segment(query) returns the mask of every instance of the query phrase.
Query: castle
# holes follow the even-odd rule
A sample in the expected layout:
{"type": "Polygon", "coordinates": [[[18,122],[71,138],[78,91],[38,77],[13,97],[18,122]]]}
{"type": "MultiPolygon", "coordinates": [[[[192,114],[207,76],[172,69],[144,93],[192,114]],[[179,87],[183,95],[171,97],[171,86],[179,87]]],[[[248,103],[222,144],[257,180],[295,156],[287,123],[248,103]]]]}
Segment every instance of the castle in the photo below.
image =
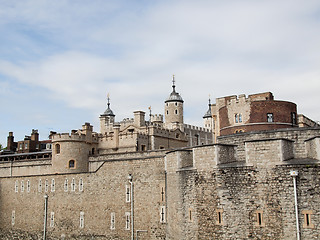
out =
{"type": "Polygon", "coordinates": [[[218,98],[215,104],[211,104],[203,117],[204,127],[193,126],[183,123],[183,99],[177,90],[173,79],[172,91],[164,104],[164,115],[150,113],[147,121],[143,111],[134,111],[134,118],[117,122],[108,97],[106,110],[100,115],[100,132],[94,132],[90,123],[85,123],[81,129],[65,133],[50,132],[51,141],[39,142],[37,130],[33,130],[31,136],[22,141],[14,142],[13,133],[9,133],[7,151],[0,156],[0,239],[180,239],[295,239],[299,236],[303,239],[320,239],[319,193],[316,189],[320,184],[319,172],[320,149],[320,127],[317,123],[298,113],[294,103],[275,100],[271,92],[251,95],[247,97],[243,95],[218,98]]]}

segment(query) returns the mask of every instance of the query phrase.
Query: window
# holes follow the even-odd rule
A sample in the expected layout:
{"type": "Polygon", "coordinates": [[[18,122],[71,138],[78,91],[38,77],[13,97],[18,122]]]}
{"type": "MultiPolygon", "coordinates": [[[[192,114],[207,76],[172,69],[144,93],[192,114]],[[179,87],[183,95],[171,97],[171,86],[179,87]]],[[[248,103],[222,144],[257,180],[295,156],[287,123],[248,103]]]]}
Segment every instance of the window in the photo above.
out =
{"type": "Polygon", "coordinates": [[[242,114],[239,114],[238,119],[239,119],[239,123],[242,123],[242,114]]]}
{"type": "Polygon", "coordinates": [[[49,182],[48,184],[48,179],[46,179],[45,182],[45,192],[48,192],[49,182]]]}
{"type": "Polygon", "coordinates": [[[12,226],[16,225],[15,224],[15,210],[12,211],[11,222],[12,226]]]}
{"type": "Polygon", "coordinates": [[[21,142],[19,145],[19,149],[22,150],[23,148],[23,144],[21,142]]]}
{"type": "Polygon", "coordinates": [[[163,183],[160,187],[160,200],[161,202],[165,202],[165,186],[163,183]]]}
{"type": "Polygon", "coordinates": [[[193,211],[190,207],[188,210],[188,221],[191,222],[193,221],[193,211]]]}
{"type": "Polygon", "coordinates": [[[126,202],[130,202],[131,198],[130,187],[129,185],[126,185],[126,202]]]}
{"type": "Polygon", "coordinates": [[[175,106],[177,106],[177,102],[176,101],[175,106]]]}
{"type": "Polygon", "coordinates": [[[263,211],[261,210],[257,210],[256,213],[256,219],[255,226],[259,226],[260,227],[265,226],[264,220],[263,217],[263,211]]]}
{"type": "Polygon", "coordinates": [[[217,219],[216,224],[219,225],[223,225],[223,218],[222,217],[223,209],[217,209],[216,211],[217,215],[217,219]]]}
{"type": "Polygon", "coordinates": [[[68,190],[68,179],[65,179],[64,184],[64,191],[67,192],[68,190]]]}
{"type": "Polygon", "coordinates": [[[314,225],[311,220],[311,217],[313,213],[311,210],[303,210],[302,213],[304,217],[303,228],[314,228],[314,225]]]}
{"type": "Polygon", "coordinates": [[[28,145],[29,144],[25,143],[25,149],[28,149],[28,145]]]}
{"type": "Polygon", "coordinates": [[[130,212],[126,212],[125,215],[125,221],[126,219],[125,226],[125,230],[130,230],[130,212]]]}
{"type": "Polygon", "coordinates": [[[30,180],[27,180],[27,192],[30,192],[31,185],[30,184],[30,180]]]}
{"type": "Polygon", "coordinates": [[[36,144],[36,148],[38,151],[39,147],[39,144],[36,144]]]}
{"type": "Polygon", "coordinates": [[[238,114],[235,114],[235,123],[238,123],[238,114]]]}
{"type": "Polygon", "coordinates": [[[84,212],[80,212],[80,228],[84,228],[84,212]]]}
{"type": "Polygon", "coordinates": [[[293,125],[296,125],[297,123],[296,114],[297,113],[293,112],[291,114],[291,121],[293,125]]]}
{"type": "Polygon", "coordinates": [[[175,110],[175,114],[178,114],[178,110],[175,110]]]}
{"type": "Polygon", "coordinates": [[[115,214],[113,211],[111,214],[111,221],[110,228],[111,230],[115,230],[115,214]]]}
{"type": "Polygon", "coordinates": [[[55,192],[55,181],[56,180],[52,179],[51,184],[51,192],[55,192]]]}
{"type": "Polygon", "coordinates": [[[83,190],[83,181],[81,177],[79,180],[79,191],[82,192],[83,190]]]}
{"type": "Polygon", "coordinates": [[[161,206],[160,209],[160,223],[165,223],[166,222],[165,219],[166,218],[165,213],[165,209],[166,211],[165,206],[161,206]]]}
{"type": "Polygon", "coordinates": [[[18,192],[18,180],[16,180],[15,183],[15,192],[18,192]]]}
{"type": "Polygon", "coordinates": [[[50,227],[54,227],[54,212],[51,212],[50,217],[50,227]]]}
{"type": "Polygon", "coordinates": [[[55,146],[55,150],[56,154],[60,154],[60,149],[61,151],[60,146],[60,144],[56,144],[55,146]]]}
{"type": "Polygon", "coordinates": [[[267,122],[274,122],[274,120],[273,113],[267,113],[267,122]]]}
{"type": "Polygon", "coordinates": [[[73,177],[71,185],[71,191],[75,191],[75,180],[73,177]]]}
{"type": "Polygon", "coordinates": [[[166,112],[167,116],[169,113],[168,109],[166,112]]]}
{"type": "Polygon", "coordinates": [[[21,184],[21,192],[24,192],[24,181],[22,179],[21,184]]]}
{"type": "Polygon", "coordinates": [[[42,181],[43,180],[39,179],[38,190],[38,192],[42,192],[42,181]]]}
{"type": "Polygon", "coordinates": [[[70,160],[69,163],[69,168],[75,168],[75,160],[70,160]]]}
{"type": "Polygon", "coordinates": [[[143,145],[142,143],[141,147],[141,151],[146,151],[146,145],[143,145]]]}

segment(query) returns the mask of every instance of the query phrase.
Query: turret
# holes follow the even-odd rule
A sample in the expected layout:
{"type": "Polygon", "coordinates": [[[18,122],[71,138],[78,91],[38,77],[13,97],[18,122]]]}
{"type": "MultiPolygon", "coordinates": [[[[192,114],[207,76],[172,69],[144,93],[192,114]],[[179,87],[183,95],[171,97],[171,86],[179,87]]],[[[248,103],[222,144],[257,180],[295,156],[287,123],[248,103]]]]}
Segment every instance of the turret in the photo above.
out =
{"type": "Polygon", "coordinates": [[[175,83],[174,74],[173,76],[173,81],[172,79],[173,84],[172,87],[173,89],[170,95],[165,102],[165,123],[166,127],[170,129],[179,128],[183,131],[183,100],[179,93],[175,91],[175,83]]]}
{"type": "Polygon", "coordinates": [[[208,110],[207,111],[203,117],[204,121],[204,128],[211,130],[213,129],[213,120],[211,108],[211,99],[209,98],[208,110]]]}
{"type": "Polygon", "coordinates": [[[115,116],[113,112],[110,108],[110,100],[109,95],[108,93],[107,102],[107,108],[104,113],[100,115],[100,132],[104,134],[105,133],[109,131],[112,127],[114,123],[115,119],[115,116]]]}

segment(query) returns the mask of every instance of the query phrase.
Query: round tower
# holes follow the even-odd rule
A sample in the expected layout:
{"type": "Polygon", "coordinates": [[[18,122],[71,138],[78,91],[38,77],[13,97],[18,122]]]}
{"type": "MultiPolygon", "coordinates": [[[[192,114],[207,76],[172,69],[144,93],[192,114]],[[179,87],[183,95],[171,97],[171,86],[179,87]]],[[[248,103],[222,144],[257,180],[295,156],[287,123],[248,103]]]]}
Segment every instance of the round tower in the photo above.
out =
{"type": "Polygon", "coordinates": [[[89,156],[95,154],[97,148],[98,140],[97,136],[93,134],[93,127],[89,123],[85,123],[80,131],[72,130],[71,134],[67,133],[55,134],[51,136],[52,144],[52,167],[54,173],[72,173],[87,172],[89,163],[88,160],[89,156]]]}
{"type": "Polygon", "coordinates": [[[110,100],[109,95],[108,93],[107,100],[107,108],[104,113],[100,115],[100,132],[104,134],[105,133],[109,131],[112,127],[113,125],[115,120],[115,116],[113,112],[110,108],[110,100]]]}
{"type": "Polygon", "coordinates": [[[175,91],[175,83],[174,74],[173,77],[173,81],[172,79],[173,84],[172,87],[173,89],[171,93],[165,102],[165,123],[166,127],[170,129],[179,128],[182,130],[183,126],[183,100],[179,93],[175,91]]]}

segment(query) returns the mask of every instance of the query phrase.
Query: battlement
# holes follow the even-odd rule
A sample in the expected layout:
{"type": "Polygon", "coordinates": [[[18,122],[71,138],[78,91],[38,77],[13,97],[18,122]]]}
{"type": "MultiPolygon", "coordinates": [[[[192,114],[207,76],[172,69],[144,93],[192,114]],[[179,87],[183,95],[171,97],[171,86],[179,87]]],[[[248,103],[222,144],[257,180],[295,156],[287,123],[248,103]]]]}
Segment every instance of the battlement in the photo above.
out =
{"type": "Polygon", "coordinates": [[[211,130],[207,128],[197,126],[186,124],[184,124],[184,129],[187,130],[194,130],[204,132],[211,132],[211,130]]]}
{"type": "Polygon", "coordinates": [[[272,93],[270,92],[266,92],[264,93],[252,94],[247,96],[244,94],[227,96],[225,97],[221,97],[216,100],[220,108],[224,106],[239,103],[257,101],[261,101],[274,100],[274,97],[272,93]]]}
{"type": "Polygon", "coordinates": [[[163,115],[161,114],[152,114],[151,116],[151,120],[152,124],[154,122],[163,122],[163,115]]]}
{"type": "Polygon", "coordinates": [[[72,133],[71,134],[67,133],[61,133],[53,134],[51,137],[53,143],[55,142],[66,141],[70,142],[71,141],[80,142],[78,141],[86,142],[89,140],[88,138],[90,137],[90,142],[97,142],[98,140],[98,134],[92,134],[91,136],[88,136],[84,134],[79,134],[78,132],[72,131],[72,133]]]}

